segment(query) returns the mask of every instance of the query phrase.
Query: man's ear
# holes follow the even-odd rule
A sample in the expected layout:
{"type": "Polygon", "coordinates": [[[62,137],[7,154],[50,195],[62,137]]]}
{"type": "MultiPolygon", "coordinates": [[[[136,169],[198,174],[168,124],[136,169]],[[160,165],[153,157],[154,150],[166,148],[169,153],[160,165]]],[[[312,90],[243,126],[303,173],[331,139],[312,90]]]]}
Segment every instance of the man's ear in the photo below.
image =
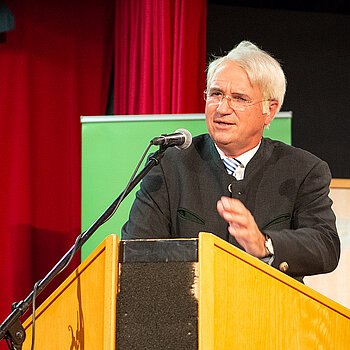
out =
{"type": "Polygon", "coordinates": [[[272,121],[275,116],[277,112],[278,106],[278,102],[276,101],[269,101],[269,108],[268,112],[265,115],[265,126],[269,125],[271,121],[272,121]]]}

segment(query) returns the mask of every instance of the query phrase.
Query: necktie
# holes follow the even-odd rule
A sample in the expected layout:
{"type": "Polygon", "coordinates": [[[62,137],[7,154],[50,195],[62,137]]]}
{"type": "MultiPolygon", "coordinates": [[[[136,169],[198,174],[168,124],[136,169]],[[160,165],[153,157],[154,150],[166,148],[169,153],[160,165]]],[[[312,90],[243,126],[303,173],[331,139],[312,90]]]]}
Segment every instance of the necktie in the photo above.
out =
{"type": "Polygon", "coordinates": [[[233,175],[235,171],[238,168],[236,167],[242,166],[241,162],[238,160],[234,158],[225,157],[224,159],[223,157],[223,161],[226,167],[228,174],[233,175]]]}

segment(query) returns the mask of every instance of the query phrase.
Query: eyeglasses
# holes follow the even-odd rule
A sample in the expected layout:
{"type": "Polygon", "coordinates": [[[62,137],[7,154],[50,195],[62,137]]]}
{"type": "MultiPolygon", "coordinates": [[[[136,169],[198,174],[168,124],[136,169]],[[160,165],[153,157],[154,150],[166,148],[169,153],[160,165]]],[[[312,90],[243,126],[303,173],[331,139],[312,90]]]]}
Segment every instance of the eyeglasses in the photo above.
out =
{"type": "Polygon", "coordinates": [[[225,95],[222,91],[218,90],[205,90],[204,93],[204,100],[208,102],[214,103],[220,105],[226,97],[229,107],[235,110],[240,111],[244,111],[248,108],[252,106],[261,102],[268,101],[270,100],[263,100],[255,102],[250,101],[238,95],[239,96],[233,96],[225,95]]]}

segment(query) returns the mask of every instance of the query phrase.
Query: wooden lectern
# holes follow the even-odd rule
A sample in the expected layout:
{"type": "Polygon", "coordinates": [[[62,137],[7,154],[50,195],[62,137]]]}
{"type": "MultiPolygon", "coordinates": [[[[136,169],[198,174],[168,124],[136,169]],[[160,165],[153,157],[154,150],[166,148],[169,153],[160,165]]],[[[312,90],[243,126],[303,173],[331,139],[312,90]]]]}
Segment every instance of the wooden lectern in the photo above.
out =
{"type": "MultiPolygon", "coordinates": [[[[350,310],[322,295],[211,234],[201,233],[198,239],[119,241],[117,236],[111,234],[67,279],[37,310],[35,349],[102,349],[106,350],[153,349],[199,349],[203,350],[244,349],[293,349],[337,349],[342,350],[350,348],[350,310]]],[[[31,317],[24,322],[27,337],[22,349],[31,349],[31,317]]]]}

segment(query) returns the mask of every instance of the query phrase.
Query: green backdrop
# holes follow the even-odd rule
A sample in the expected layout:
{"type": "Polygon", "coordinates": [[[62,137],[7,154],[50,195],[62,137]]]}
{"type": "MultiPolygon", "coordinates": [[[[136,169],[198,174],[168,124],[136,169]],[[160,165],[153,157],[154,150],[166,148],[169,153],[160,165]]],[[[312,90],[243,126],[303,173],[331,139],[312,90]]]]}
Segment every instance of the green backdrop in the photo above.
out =
{"type": "MultiPolygon", "coordinates": [[[[139,160],[151,139],[164,133],[171,133],[180,128],[188,129],[193,136],[207,132],[204,114],[188,114],[186,115],[154,115],[132,116],[111,116],[81,117],[82,129],[82,231],[86,230],[122,192],[139,160]]],[[[98,229],[82,248],[82,260],[86,258],[107,235],[114,233],[120,235],[121,228],[127,219],[130,208],[135,197],[137,187],[128,196],[111,219],[98,229]]],[[[264,131],[264,136],[280,140],[291,145],[291,112],[280,112],[271,124],[269,129],[264,131]]],[[[150,152],[156,151],[158,147],[152,146],[150,152]]]]}

